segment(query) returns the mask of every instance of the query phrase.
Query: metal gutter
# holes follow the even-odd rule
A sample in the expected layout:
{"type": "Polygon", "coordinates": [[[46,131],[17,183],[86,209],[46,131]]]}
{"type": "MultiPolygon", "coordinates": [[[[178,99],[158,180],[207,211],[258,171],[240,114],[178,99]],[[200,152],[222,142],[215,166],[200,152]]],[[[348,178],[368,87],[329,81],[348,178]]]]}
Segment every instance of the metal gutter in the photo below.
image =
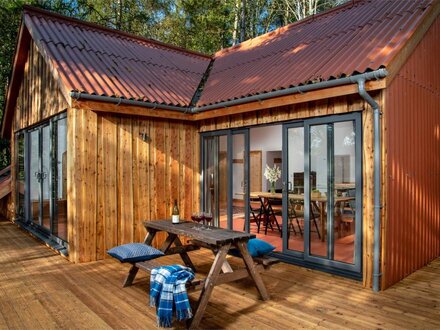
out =
{"type": "Polygon", "coordinates": [[[348,77],[320,82],[312,84],[304,85],[265,93],[257,95],[253,95],[248,97],[227,101],[199,107],[193,107],[191,113],[210,110],[218,108],[227,107],[250,102],[257,101],[261,101],[266,99],[298,93],[302,93],[315,90],[340,86],[349,84],[358,83],[359,80],[364,79],[365,81],[384,78],[387,74],[386,69],[378,69],[378,70],[348,77]]]}
{"type": "Polygon", "coordinates": [[[380,283],[379,281],[382,274],[380,270],[380,252],[381,244],[380,240],[381,212],[382,207],[380,198],[381,196],[381,134],[380,125],[381,113],[380,108],[376,101],[368,94],[365,88],[365,80],[361,78],[358,82],[359,94],[373,109],[374,121],[374,230],[373,275],[373,290],[377,292],[380,290],[380,283]]]}
{"type": "Polygon", "coordinates": [[[157,109],[161,109],[174,111],[178,111],[186,113],[196,113],[209,110],[228,107],[251,102],[298,93],[302,93],[315,90],[334,87],[356,83],[361,80],[367,81],[376,79],[377,80],[386,77],[387,73],[386,69],[379,69],[374,71],[352,76],[305,85],[274,91],[233,100],[221,102],[209,105],[198,107],[187,107],[175,106],[157,103],[140,101],[114,97],[95,95],[76,92],[71,92],[70,95],[73,99],[78,100],[82,99],[103,102],[113,103],[118,105],[122,104],[139,106],[157,109]]]}
{"type": "Polygon", "coordinates": [[[174,111],[178,111],[182,112],[187,113],[191,112],[191,108],[187,107],[175,106],[157,103],[127,99],[119,97],[102,96],[98,95],[86,94],[79,92],[71,92],[70,95],[74,100],[79,100],[81,99],[94,101],[103,102],[113,103],[118,105],[122,104],[138,106],[156,109],[161,109],[174,111]]]}

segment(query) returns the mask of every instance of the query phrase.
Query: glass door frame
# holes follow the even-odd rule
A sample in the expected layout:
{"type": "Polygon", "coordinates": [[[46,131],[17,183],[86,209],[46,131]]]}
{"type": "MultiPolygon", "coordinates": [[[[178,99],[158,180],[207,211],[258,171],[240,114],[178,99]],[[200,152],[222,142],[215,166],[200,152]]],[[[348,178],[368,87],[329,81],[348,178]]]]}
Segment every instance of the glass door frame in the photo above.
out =
{"type": "MultiPolygon", "coordinates": [[[[283,186],[282,193],[282,212],[283,216],[282,225],[282,232],[287,234],[288,228],[288,221],[289,223],[288,214],[288,195],[289,189],[288,166],[288,157],[289,153],[288,148],[289,144],[288,141],[288,133],[289,129],[296,128],[304,128],[304,121],[296,121],[283,124],[282,130],[282,188],[283,186]]],[[[288,248],[288,239],[289,235],[284,234],[282,240],[282,253],[284,254],[293,256],[301,259],[304,258],[304,252],[292,250],[288,248]]],[[[306,230],[305,226],[308,221],[304,221],[304,243],[305,245],[306,230]]],[[[305,181],[306,175],[304,175],[304,189],[305,187],[305,181]]],[[[306,158],[308,154],[304,153],[304,158],[306,158]]],[[[307,203],[306,197],[303,204],[307,203]]],[[[305,129],[304,134],[305,136],[305,129]]],[[[305,139],[304,142],[305,145],[305,139]]],[[[305,189],[304,192],[305,195],[305,189]]]]}
{"type": "MultiPolygon", "coordinates": [[[[233,146],[233,136],[235,135],[244,134],[244,150],[243,154],[244,160],[244,178],[243,182],[244,194],[243,200],[245,201],[245,231],[249,232],[250,228],[249,219],[249,181],[250,177],[249,170],[250,150],[249,128],[241,128],[239,129],[231,129],[200,133],[200,149],[201,159],[200,164],[201,168],[200,173],[201,173],[200,188],[201,189],[200,200],[201,209],[205,211],[206,196],[205,195],[205,169],[206,163],[205,158],[206,154],[205,149],[205,141],[206,137],[227,136],[227,168],[228,172],[227,193],[227,225],[228,229],[233,229],[233,146]]],[[[217,204],[218,199],[218,195],[215,199],[217,204]]]]}
{"type": "Polygon", "coordinates": [[[67,118],[67,113],[64,112],[51,118],[50,120],[36,124],[36,125],[16,132],[15,136],[24,135],[25,150],[24,153],[25,183],[25,209],[23,222],[30,227],[35,228],[50,239],[63,246],[67,247],[68,243],[64,240],[53,234],[54,223],[56,214],[55,205],[55,200],[57,192],[57,186],[53,176],[57,172],[53,170],[56,165],[56,144],[57,136],[54,136],[54,125],[60,120],[67,118]],[[30,135],[33,132],[38,131],[38,163],[40,173],[43,166],[42,148],[43,148],[42,134],[44,127],[49,127],[49,166],[47,176],[48,183],[50,188],[49,191],[49,229],[43,226],[43,182],[39,182],[38,193],[39,191],[39,216],[38,223],[33,221],[32,216],[30,189],[31,182],[30,177],[34,174],[30,173],[31,168],[30,159],[31,150],[30,135]]]}
{"type": "MultiPolygon", "coordinates": [[[[43,151],[43,129],[47,127],[49,128],[49,137],[51,133],[51,127],[49,121],[41,124],[26,131],[25,135],[27,141],[26,146],[28,147],[25,152],[27,161],[24,162],[30,162],[31,158],[30,155],[32,151],[30,148],[31,144],[29,142],[30,136],[33,132],[37,132],[38,138],[38,175],[42,175],[43,161],[42,153],[43,151]]],[[[29,204],[27,204],[26,220],[30,223],[38,225],[39,229],[45,233],[50,235],[51,230],[43,226],[43,222],[44,210],[43,211],[44,206],[43,187],[44,182],[38,178],[38,205],[39,206],[38,213],[38,224],[35,223],[32,218],[32,209],[30,203],[31,199],[29,195],[28,198],[29,204]]],[[[37,172],[33,173],[29,173],[27,177],[29,179],[26,185],[29,189],[27,191],[27,196],[31,192],[30,187],[31,181],[30,179],[32,175],[37,175],[37,172]]],[[[50,219],[49,226],[51,227],[52,223],[51,222],[51,212],[52,204],[49,197],[49,215],[50,219]]],[[[51,181],[51,166],[49,166],[47,177],[50,187],[51,181]]],[[[51,156],[52,144],[51,139],[49,139],[49,153],[51,156]]],[[[29,171],[31,170],[30,163],[26,164],[29,171]]]]}
{"type": "MultiPolygon", "coordinates": [[[[289,250],[287,239],[288,235],[283,235],[283,253],[294,257],[301,258],[306,262],[351,272],[361,273],[362,267],[362,221],[363,199],[362,136],[362,114],[358,112],[347,114],[337,115],[308,119],[303,121],[287,123],[283,125],[283,164],[283,213],[285,218],[283,218],[283,231],[287,233],[288,214],[288,129],[293,128],[304,127],[304,178],[310,178],[310,126],[331,124],[348,121],[354,121],[355,129],[355,172],[356,192],[355,231],[354,262],[350,264],[330,259],[334,254],[333,212],[330,213],[330,218],[327,222],[327,258],[323,257],[311,255],[310,250],[310,221],[306,221],[310,218],[310,195],[311,191],[310,180],[304,180],[304,210],[305,214],[304,229],[304,252],[289,250]]],[[[331,157],[327,157],[327,161],[329,190],[333,192],[334,178],[330,179],[334,166],[333,143],[335,139],[331,138],[332,146],[328,152],[331,157]]],[[[334,198],[333,194],[329,194],[328,205],[334,205],[334,198]]]]}

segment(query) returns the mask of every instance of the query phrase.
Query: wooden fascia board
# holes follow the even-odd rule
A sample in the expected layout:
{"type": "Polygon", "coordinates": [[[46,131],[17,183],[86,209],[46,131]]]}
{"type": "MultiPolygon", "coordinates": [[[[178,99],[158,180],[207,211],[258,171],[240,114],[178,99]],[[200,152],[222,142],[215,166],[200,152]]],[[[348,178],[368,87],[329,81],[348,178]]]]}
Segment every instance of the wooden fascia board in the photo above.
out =
{"type": "MultiPolygon", "coordinates": [[[[197,121],[219,117],[272,108],[318,100],[359,93],[357,84],[351,84],[342,86],[295,94],[269,99],[258,102],[252,102],[224,108],[215,109],[204,112],[194,114],[132,105],[123,104],[119,105],[111,103],[86,100],[72,100],[72,107],[82,109],[91,110],[97,112],[130,115],[144,117],[151,117],[187,121],[197,121]]],[[[367,91],[379,90],[386,88],[386,81],[382,79],[377,81],[368,81],[366,84],[367,91]]]]}
{"type": "Polygon", "coordinates": [[[23,76],[25,64],[28,56],[31,36],[25,26],[23,20],[20,27],[20,29],[13,64],[11,79],[7,92],[6,99],[6,104],[2,123],[1,134],[2,138],[9,138],[12,131],[12,123],[18,95],[23,76]]]}
{"type": "Polygon", "coordinates": [[[429,11],[424,18],[420,23],[415,30],[413,34],[405,44],[400,51],[398,51],[394,57],[387,66],[387,69],[389,73],[386,79],[388,85],[392,82],[395,77],[407,60],[417,46],[438,16],[440,12],[440,1],[435,1],[429,11]]]}
{"type": "Polygon", "coordinates": [[[97,112],[111,113],[129,115],[144,117],[153,117],[158,118],[179,120],[190,121],[194,121],[194,115],[187,113],[177,111],[173,111],[160,109],[156,109],[145,107],[140,106],[130,105],[123,104],[119,105],[111,103],[86,100],[72,100],[72,107],[74,108],[90,110],[97,112]]]}
{"type": "MultiPolygon", "coordinates": [[[[261,110],[295,104],[335,97],[359,93],[358,92],[358,84],[352,84],[323,89],[302,93],[298,93],[260,101],[237,105],[226,108],[221,108],[195,114],[195,120],[204,120],[229,115],[261,110]]],[[[386,88],[386,81],[383,79],[376,81],[368,81],[366,84],[366,90],[369,91],[377,90],[386,88]]]]}
{"type": "Polygon", "coordinates": [[[36,45],[38,50],[49,67],[49,69],[58,85],[58,87],[63,95],[68,105],[71,107],[72,103],[70,95],[70,91],[59,74],[57,69],[54,64],[46,48],[40,41],[42,38],[38,32],[34,29],[31,22],[29,22],[28,16],[24,15],[24,22],[33,40],[36,45]]]}

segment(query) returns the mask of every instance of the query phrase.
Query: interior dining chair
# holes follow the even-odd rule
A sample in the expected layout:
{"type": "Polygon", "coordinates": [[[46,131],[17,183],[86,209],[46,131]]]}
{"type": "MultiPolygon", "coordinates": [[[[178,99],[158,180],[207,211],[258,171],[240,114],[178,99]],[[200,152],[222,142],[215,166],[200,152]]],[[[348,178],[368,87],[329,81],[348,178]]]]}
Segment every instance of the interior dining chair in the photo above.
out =
{"type": "MultiPolygon", "coordinates": [[[[261,232],[260,231],[260,227],[262,219],[262,217],[264,214],[264,212],[261,199],[258,197],[250,197],[249,200],[249,210],[250,216],[249,218],[250,224],[255,223],[256,223],[257,227],[257,233],[261,232]]],[[[243,226],[243,231],[245,231],[245,222],[243,226]]]]}
{"type": "MultiPolygon", "coordinates": [[[[348,233],[351,229],[352,222],[353,224],[355,220],[355,215],[356,201],[355,199],[347,201],[341,211],[341,215],[340,218],[341,224],[344,228],[343,229],[348,233]]],[[[349,197],[356,197],[356,190],[354,189],[349,189],[347,193],[348,198],[349,197]]]]}
{"type": "MultiPolygon", "coordinates": [[[[304,211],[304,202],[300,200],[289,199],[289,226],[288,235],[290,235],[290,228],[292,228],[295,235],[296,235],[296,231],[293,224],[293,220],[295,220],[301,236],[303,236],[303,230],[300,223],[300,219],[304,221],[305,212],[304,211]]],[[[310,210],[311,222],[314,224],[315,230],[320,240],[321,236],[317,222],[317,218],[318,220],[320,215],[319,209],[316,204],[312,203],[310,205],[310,210]]]]}
{"type": "Polygon", "coordinates": [[[273,231],[274,229],[273,224],[275,224],[277,228],[280,233],[281,238],[282,236],[282,230],[280,225],[277,219],[277,216],[282,216],[282,205],[277,205],[278,199],[272,198],[266,198],[265,197],[266,201],[261,203],[263,208],[264,214],[265,235],[267,235],[267,231],[269,227],[273,231]]]}

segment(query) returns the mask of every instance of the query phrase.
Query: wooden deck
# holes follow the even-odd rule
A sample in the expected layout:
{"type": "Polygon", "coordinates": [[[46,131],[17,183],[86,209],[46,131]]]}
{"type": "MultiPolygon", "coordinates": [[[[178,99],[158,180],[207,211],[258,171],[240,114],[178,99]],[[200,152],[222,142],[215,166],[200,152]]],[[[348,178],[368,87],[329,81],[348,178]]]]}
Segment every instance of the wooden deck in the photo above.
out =
{"type": "MultiPolygon", "coordinates": [[[[358,282],[286,264],[275,265],[263,278],[272,297],[268,302],[259,301],[257,291],[249,280],[219,286],[215,288],[201,324],[203,328],[257,329],[318,328],[425,328],[429,329],[440,328],[440,258],[384,292],[376,294],[368,289],[363,289],[358,282]]],[[[10,223],[1,220],[0,225],[0,328],[28,329],[43,328],[48,329],[155,328],[155,310],[147,306],[147,276],[140,276],[133,286],[125,288],[120,287],[129,267],[111,259],[84,264],[72,264],[10,223]]],[[[196,266],[203,272],[207,272],[212,262],[212,253],[204,250],[191,252],[196,266]]],[[[197,292],[190,295],[195,301],[197,292]]]]}

